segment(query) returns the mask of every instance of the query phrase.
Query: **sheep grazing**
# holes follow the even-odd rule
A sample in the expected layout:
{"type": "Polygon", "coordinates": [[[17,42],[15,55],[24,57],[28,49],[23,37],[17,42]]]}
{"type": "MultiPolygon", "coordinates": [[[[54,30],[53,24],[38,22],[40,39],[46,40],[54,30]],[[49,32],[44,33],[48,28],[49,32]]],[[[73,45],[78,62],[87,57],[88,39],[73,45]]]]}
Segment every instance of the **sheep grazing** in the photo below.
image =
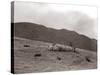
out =
{"type": "Polygon", "coordinates": [[[57,47],[55,43],[53,43],[53,44],[49,46],[49,50],[52,51],[57,50],[58,47],[57,47]]]}
{"type": "Polygon", "coordinates": [[[50,45],[48,49],[50,50],[48,51],[54,51],[65,52],[69,52],[73,51],[73,52],[77,53],[75,46],[74,48],[72,42],[69,42],[69,46],[71,47],[67,47],[64,45],[62,45],[54,43],[51,45],[50,45]]]}
{"type": "Polygon", "coordinates": [[[52,51],[66,51],[66,50],[65,46],[53,43],[53,44],[49,46],[49,50],[52,51]]]}

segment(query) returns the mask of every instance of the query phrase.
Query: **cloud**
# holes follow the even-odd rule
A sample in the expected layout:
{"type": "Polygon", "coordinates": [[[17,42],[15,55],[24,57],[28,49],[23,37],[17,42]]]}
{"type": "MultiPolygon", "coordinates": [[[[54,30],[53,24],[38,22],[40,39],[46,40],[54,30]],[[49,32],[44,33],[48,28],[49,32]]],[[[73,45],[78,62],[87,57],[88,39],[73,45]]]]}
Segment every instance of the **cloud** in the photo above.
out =
{"type": "Polygon", "coordinates": [[[28,2],[30,3],[24,2],[15,2],[15,8],[14,6],[15,11],[14,16],[14,22],[29,22],[36,23],[44,25],[48,27],[59,29],[66,29],[75,31],[79,33],[87,36],[93,38],[97,38],[97,18],[96,14],[97,14],[96,8],[93,7],[81,6],[65,5],[61,4],[63,5],[58,4],[54,4],[38,3],[34,3],[28,2]]]}

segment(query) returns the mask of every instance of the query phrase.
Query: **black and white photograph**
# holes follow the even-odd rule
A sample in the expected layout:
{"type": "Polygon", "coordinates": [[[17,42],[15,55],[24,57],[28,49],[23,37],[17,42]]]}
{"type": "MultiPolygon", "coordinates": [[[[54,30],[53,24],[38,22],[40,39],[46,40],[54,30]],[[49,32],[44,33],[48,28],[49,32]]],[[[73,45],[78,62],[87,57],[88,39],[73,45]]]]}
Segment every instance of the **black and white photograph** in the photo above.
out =
{"type": "Polygon", "coordinates": [[[13,1],[11,4],[11,51],[11,72],[15,74],[28,73],[50,72],[63,71],[83,70],[93,69],[97,69],[97,43],[97,8],[94,6],[76,5],[72,4],[60,3],[51,3],[35,2],[25,1],[27,2],[19,1],[13,1]]]}

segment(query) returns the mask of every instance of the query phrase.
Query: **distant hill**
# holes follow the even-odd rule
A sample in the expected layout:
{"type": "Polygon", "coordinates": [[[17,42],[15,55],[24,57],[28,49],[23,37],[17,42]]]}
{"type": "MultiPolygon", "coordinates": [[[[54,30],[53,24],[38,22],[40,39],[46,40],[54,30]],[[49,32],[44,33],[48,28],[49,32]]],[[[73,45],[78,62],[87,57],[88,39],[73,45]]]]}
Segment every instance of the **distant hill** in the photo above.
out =
{"type": "Polygon", "coordinates": [[[17,23],[12,23],[13,26],[14,24],[14,36],[25,38],[33,40],[36,40],[48,42],[56,43],[69,45],[71,41],[73,45],[73,46],[79,48],[90,50],[95,51],[97,50],[97,40],[93,39],[90,38],[84,35],[81,35],[75,32],[76,31],[71,31],[64,29],[56,30],[58,29],[49,28],[45,27],[45,26],[33,23],[21,22],[17,23]]]}

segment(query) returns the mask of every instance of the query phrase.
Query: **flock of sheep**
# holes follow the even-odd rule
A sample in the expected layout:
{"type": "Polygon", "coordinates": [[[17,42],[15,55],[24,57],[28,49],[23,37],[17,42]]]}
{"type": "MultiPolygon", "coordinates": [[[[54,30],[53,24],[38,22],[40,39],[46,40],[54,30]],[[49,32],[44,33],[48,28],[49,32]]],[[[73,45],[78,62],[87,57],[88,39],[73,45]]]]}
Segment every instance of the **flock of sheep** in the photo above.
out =
{"type": "MultiPolygon", "coordinates": [[[[63,45],[55,43],[52,43],[52,44],[48,46],[48,51],[52,51],[57,52],[55,51],[60,52],[72,52],[79,53],[77,52],[75,46],[74,48],[71,42],[70,45],[70,46],[63,45]]],[[[43,55],[39,53],[40,54],[35,54],[34,57],[39,57],[43,55]]],[[[59,60],[61,59],[59,58],[58,58],[59,60]]]]}
{"type": "Polygon", "coordinates": [[[59,52],[63,51],[61,52],[70,51],[76,52],[76,48],[74,47],[73,46],[71,42],[69,46],[67,46],[59,44],[54,43],[49,46],[49,51],[61,51],[59,52]]]}

